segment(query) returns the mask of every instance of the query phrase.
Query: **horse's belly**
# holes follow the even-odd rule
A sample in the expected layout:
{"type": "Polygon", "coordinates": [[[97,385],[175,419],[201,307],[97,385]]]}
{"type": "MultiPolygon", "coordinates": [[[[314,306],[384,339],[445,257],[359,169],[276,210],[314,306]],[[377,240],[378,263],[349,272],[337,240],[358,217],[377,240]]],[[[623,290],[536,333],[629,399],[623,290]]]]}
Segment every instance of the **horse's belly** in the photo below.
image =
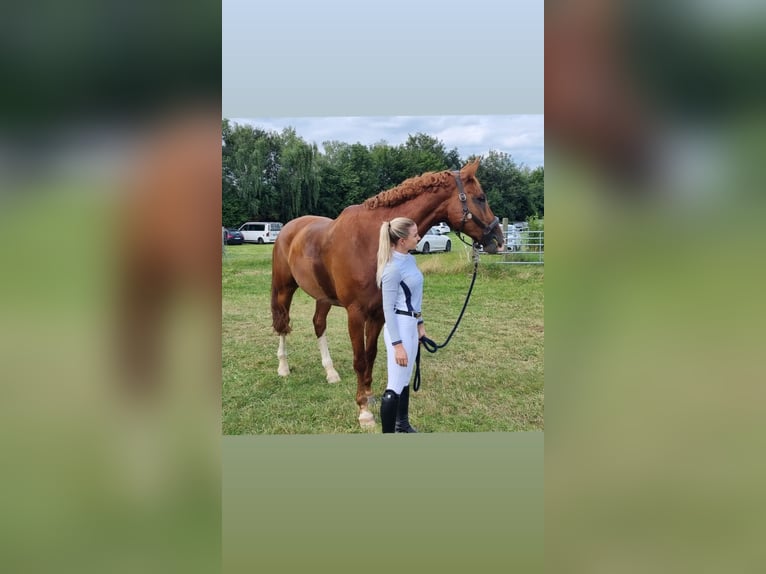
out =
{"type": "Polygon", "coordinates": [[[301,289],[302,289],[313,298],[319,301],[325,301],[335,305],[340,304],[337,298],[332,280],[324,267],[309,258],[304,258],[303,265],[295,265],[293,262],[293,276],[301,289]]]}
{"type": "Polygon", "coordinates": [[[333,296],[322,289],[315,283],[297,281],[301,289],[302,289],[313,298],[319,301],[327,302],[334,305],[340,305],[339,301],[333,296]]]}

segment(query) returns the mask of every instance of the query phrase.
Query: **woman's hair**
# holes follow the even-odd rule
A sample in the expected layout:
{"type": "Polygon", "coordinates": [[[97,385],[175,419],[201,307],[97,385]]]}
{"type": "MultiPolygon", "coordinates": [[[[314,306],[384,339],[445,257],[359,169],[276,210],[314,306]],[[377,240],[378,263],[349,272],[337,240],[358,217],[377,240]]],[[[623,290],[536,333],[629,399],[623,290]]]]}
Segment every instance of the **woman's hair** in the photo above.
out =
{"type": "Polygon", "coordinates": [[[386,222],[381,225],[379,235],[379,243],[377,259],[377,265],[376,282],[379,288],[382,282],[382,275],[384,267],[390,261],[392,247],[398,239],[408,237],[411,227],[417,224],[412,219],[404,217],[398,217],[386,222]]]}

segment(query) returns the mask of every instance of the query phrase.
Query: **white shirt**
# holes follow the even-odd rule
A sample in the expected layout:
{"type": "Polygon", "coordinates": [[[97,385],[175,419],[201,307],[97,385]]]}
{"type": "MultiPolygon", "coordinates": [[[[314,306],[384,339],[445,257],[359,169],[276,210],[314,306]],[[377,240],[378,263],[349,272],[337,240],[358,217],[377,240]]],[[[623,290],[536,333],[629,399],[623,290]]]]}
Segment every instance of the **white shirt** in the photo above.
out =
{"type": "MultiPolygon", "coordinates": [[[[410,254],[404,254],[393,250],[391,259],[384,267],[381,284],[385,322],[391,336],[393,344],[401,340],[394,310],[421,312],[423,292],[423,276],[416,263],[415,257],[410,254]]],[[[423,322],[421,318],[418,322],[423,322]]]]}

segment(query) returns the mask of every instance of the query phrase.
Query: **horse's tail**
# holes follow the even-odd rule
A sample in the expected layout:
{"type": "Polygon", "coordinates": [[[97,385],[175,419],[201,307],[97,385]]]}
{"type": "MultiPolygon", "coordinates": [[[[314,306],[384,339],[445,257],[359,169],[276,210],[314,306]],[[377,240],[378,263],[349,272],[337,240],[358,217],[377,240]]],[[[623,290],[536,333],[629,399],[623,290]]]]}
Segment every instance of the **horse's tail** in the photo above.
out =
{"type": "Polygon", "coordinates": [[[284,227],[274,245],[272,256],[272,273],[271,306],[273,326],[276,333],[280,335],[287,335],[291,330],[289,323],[289,308],[291,297],[291,292],[286,288],[288,283],[287,279],[291,279],[289,271],[289,265],[283,253],[283,245],[288,239],[284,227]]]}
{"type": "Polygon", "coordinates": [[[279,302],[279,290],[276,286],[272,286],[271,299],[271,307],[273,323],[273,327],[276,332],[281,335],[285,335],[291,332],[291,328],[289,324],[289,315],[285,306],[279,302]]]}

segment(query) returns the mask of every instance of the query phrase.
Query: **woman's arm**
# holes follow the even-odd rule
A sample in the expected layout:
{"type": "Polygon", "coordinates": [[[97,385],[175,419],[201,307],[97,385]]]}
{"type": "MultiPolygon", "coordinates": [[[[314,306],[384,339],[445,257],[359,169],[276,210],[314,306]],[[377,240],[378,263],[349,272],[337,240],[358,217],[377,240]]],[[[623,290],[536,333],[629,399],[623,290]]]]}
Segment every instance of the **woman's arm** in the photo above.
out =
{"type": "Polygon", "coordinates": [[[381,287],[382,293],[384,318],[391,338],[392,344],[400,343],[401,339],[396,318],[395,310],[395,306],[398,296],[399,284],[401,280],[401,276],[397,266],[389,263],[383,270],[381,287]]]}

